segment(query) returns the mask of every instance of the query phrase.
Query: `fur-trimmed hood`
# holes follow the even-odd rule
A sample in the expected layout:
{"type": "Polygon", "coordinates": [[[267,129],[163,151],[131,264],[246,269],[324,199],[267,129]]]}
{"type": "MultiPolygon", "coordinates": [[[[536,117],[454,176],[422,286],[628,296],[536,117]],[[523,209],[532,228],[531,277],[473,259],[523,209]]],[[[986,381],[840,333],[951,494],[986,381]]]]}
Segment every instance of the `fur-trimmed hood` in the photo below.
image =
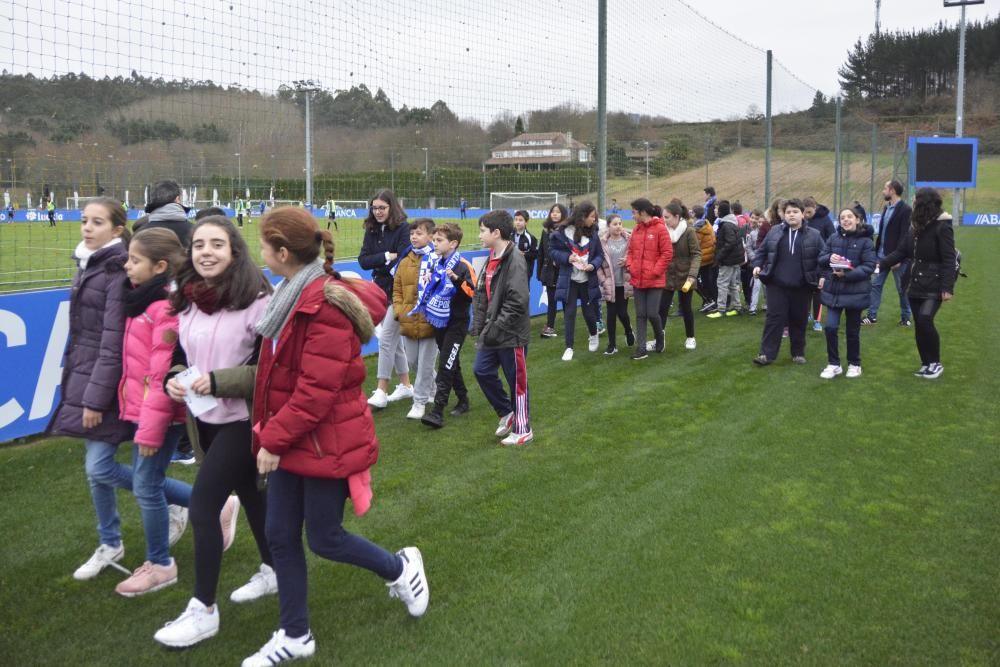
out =
{"type": "Polygon", "coordinates": [[[340,309],[352,323],[355,331],[362,343],[366,343],[374,336],[376,322],[381,322],[387,309],[383,292],[372,283],[357,279],[344,279],[337,277],[326,282],[323,289],[324,297],[328,303],[340,309]]]}

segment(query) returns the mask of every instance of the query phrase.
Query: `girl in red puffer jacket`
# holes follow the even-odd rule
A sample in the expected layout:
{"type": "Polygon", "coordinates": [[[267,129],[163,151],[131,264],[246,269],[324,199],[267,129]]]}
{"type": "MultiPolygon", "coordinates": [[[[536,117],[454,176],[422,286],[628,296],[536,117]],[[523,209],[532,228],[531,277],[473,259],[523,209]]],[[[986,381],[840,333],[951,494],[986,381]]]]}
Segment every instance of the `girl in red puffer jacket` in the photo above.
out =
{"type": "Polygon", "coordinates": [[[304,522],[312,551],[325,558],[366,568],[386,580],[391,596],[400,598],[414,617],[424,614],[430,595],[419,549],[410,546],[394,554],[342,528],[345,501],[350,497],[356,514],[363,514],[371,501],[370,470],[379,454],[372,416],[362,388],[366,373],[360,345],[369,339],[386,312],[385,293],[371,283],[343,281],[332,269],[334,248],[329,232],[320,232],[313,216],[300,208],[282,208],[267,214],[261,224],[261,256],[273,273],[284,278],[256,329],[263,339],[254,395],[254,445],[259,473],[268,475],[266,534],[274,560],[280,603],[280,627],[268,642],[242,664],[268,666],[282,660],[312,656],[316,643],[310,631],[307,604],[307,568],[301,536],[304,522]],[[326,262],[317,261],[322,243],[326,262]]]}
{"type": "Polygon", "coordinates": [[[631,358],[637,360],[647,358],[646,341],[647,321],[652,324],[655,338],[655,351],[660,354],[664,348],[663,324],[659,315],[660,300],[666,283],[666,273],[673,254],[672,240],[658,209],[647,199],[641,198],[632,202],[633,217],[636,222],[630,238],[626,259],[625,268],[630,272],[636,310],[636,346],[631,358]]]}

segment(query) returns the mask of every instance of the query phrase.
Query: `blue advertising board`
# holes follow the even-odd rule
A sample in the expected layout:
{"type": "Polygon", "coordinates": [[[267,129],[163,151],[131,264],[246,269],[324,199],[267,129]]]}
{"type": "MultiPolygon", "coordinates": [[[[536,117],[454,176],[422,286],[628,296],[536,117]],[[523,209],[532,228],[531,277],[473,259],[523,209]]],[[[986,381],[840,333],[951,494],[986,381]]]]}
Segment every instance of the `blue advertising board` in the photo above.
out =
{"type": "MultiPolygon", "coordinates": [[[[62,358],[69,332],[69,288],[0,295],[0,364],[4,379],[0,386],[0,443],[43,432],[58,402],[62,371],[62,358]]],[[[530,282],[532,316],[544,313],[546,308],[541,299],[545,288],[533,277],[530,282]]],[[[353,261],[336,263],[336,269],[344,275],[370,279],[370,273],[353,261]]],[[[485,264],[487,252],[481,249],[462,253],[473,264],[478,276],[485,264]]],[[[363,347],[363,354],[377,353],[378,341],[374,339],[363,347]]]]}
{"type": "Polygon", "coordinates": [[[961,223],[962,226],[992,227],[1000,227],[1000,213],[965,213],[962,218],[961,223]]]}

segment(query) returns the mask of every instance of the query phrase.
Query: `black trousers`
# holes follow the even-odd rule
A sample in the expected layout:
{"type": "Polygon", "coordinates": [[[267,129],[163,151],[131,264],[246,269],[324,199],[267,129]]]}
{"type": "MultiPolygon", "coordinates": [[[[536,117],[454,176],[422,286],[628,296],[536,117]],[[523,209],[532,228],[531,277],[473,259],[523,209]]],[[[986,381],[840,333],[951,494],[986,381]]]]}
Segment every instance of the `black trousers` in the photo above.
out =
{"type": "Polygon", "coordinates": [[[747,306],[748,310],[751,302],[752,292],[752,273],[753,267],[750,262],[747,262],[741,266],[741,284],[744,297],[744,302],[747,306]]]}
{"type": "Polygon", "coordinates": [[[566,348],[573,348],[575,339],[575,319],[578,300],[579,301],[590,336],[597,335],[598,306],[591,302],[589,294],[589,284],[585,282],[581,283],[570,280],[567,297],[564,306],[564,334],[566,348]]]}
{"type": "Polygon", "coordinates": [[[942,303],[940,299],[928,299],[909,297],[913,318],[915,338],[922,365],[928,365],[932,363],[940,363],[940,338],[934,323],[934,318],[942,303]]]}
{"type": "Polygon", "coordinates": [[[703,303],[715,302],[717,295],[717,267],[714,265],[703,266],[699,270],[698,278],[700,286],[703,303]]]}
{"type": "Polygon", "coordinates": [[[633,338],[633,333],[631,323],[628,311],[628,300],[625,296],[625,286],[616,286],[615,291],[615,302],[607,302],[607,318],[606,325],[609,345],[613,347],[617,347],[616,334],[617,322],[620,321],[628,338],[633,338]]]}
{"type": "MultiPolygon", "coordinates": [[[[679,297],[679,304],[685,327],[686,338],[691,338],[695,337],[694,321],[694,315],[692,303],[692,291],[684,292],[680,290],[676,292],[679,297]]],[[[664,290],[661,298],[660,313],[661,320],[665,330],[669,311],[672,305],[675,292],[674,290],[664,290]]]]}
{"type": "Polygon", "coordinates": [[[265,564],[272,565],[272,558],[265,534],[266,501],[264,492],[258,489],[256,461],[251,452],[251,428],[249,420],[219,425],[197,421],[200,443],[206,453],[193,486],[188,516],[194,533],[195,577],[194,596],[209,607],[215,603],[223,552],[220,524],[220,513],[231,492],[236,492],[251,528],[261,560],[265,564]]]}
{"type": "Polygon", "coordinates": [[[544,285],[546,291],[548,304],[547,307],[547,328],[554,328],[558,305],[555,297],[556,285],[544,285]]]}
{"type": "Polygon", "coordinates": [[[770,360],[776,359],[780,348],[784,328],[788,326],[792,357],[804,356],[806,340],[805,333],[809,310],[809,301],[814,289],[810,287],[790,288],[774,285],[767,285],[766,290],[768,309],[760,346],[760,353],[770,360]]]}
{"type": "Polygon", "coordinates": [[[459,400],[467,400],[468,393],[460,367],[460,352],[466,337],[469,323],[465,320],[450,322],[446,328],[435,328],[435,337],[438,347],[438,369],[436,379],[436,391],[434,399],[434,405],[442,409],[447,405],[450,394],[453,389],[459,400]]]}
{"type": "Polygon", "coordinates": [[[861,365],[860,349],[860,333],[862,314],[862,309],[827,308],[826,321],[824,329],[827,343],[828,363],[832,365],[841,365],[839,350],[838,332],[842,312],[846,320],[846,336],[847,359],[849,364],[859,366],[861,365]]]}

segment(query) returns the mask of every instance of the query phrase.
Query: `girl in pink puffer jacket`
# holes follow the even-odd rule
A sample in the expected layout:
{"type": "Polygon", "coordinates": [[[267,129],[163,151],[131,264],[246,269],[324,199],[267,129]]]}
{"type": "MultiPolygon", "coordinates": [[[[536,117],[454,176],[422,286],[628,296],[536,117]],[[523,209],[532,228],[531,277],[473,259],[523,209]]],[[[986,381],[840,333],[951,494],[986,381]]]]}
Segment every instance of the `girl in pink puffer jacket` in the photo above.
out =
{"type": "Polygon", "coordinates": [[[170,399],[164,392],[164,377],[169,370],[178,335],[178,320],[167,301],[171,274],[184,260],[184,250],[175,233],[162,227],[138,232],[130,243],[125,267],[131,287],[125,296],[126,321],[123,348],[122,378],[118,388],[121,419],[137,425],[134,441],[133,468],[133,491],[140,509],[146,540],[146,560],[131,576],[116,587],[117,592],[127,597],[142,595],[177,583],[177,568],[169,549],[179,538],[187,523],[187,509],[191,496],[191,485],[166,477],[165,472],[184,429],[185,406],[170,399]]]}

